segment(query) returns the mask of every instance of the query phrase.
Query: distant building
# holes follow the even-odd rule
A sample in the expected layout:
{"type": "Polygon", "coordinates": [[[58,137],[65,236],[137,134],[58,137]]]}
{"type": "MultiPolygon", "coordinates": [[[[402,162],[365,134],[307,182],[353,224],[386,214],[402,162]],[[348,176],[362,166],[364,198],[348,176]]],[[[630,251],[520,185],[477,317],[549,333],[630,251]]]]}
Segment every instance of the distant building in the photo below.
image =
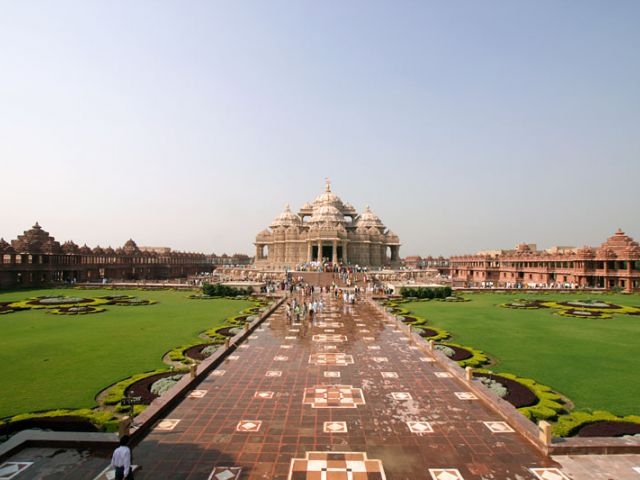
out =
{"type": "Polygon", "coordinates": [[[411,256],[403,258],[402,262],[404,267],[411,270],[437,270],[440,275],[445,276],[449,276],[450,272],[450,268],[449,259],[445,258],[441,256],[437,257],[427,256],[429,257],[411,256]]]}
{"type": "Polygon", "coordinates": [[[116,249],[96,247],[92,249],[85,245],[81,247],[71,241],[60,244],[36,223],[32,228],[9,243],[0,238],[0,288],[20,286],[37,286],[57,283],[111,280],[153,280],[174,279],[205,272],[209,272],[213,269],[211,259],[201,253],[174,252],[168,247],[149,247],[139,248],[133,240],[128,240],[123,246],[116,249]]]}
{"type": "Polygon", "coordinates": [[[230,256],[226,254],[223,254],[220,256],[213,254],[208,257],[212,265],[217,266],[243,266],[252,265],[254,258],[245,254],[236,253],[230,256]]]}
{"type": "Polygon", "coordinates": [[[325,191],[312,202],[304,204],[297,214],[293,213],[287,204],[284,211],[271,223],[270,228],[258,233],[255,242],[256,250],[255,265],[259,268],[294,268],[302,264],[311,262],[358,265],[367,267],[400,266],[399,249],[401,245],[398,236],[386,228],[379,218],[367,207],[361,215],[354,208],[332,193],[328,180],[325,191]]]}
{"type": "Polygon", "coordinates": [[[597,248],[587,246],[580,248],[561,246],[548,249],[544,251],[538,251],[534,244],[520,244],[514,249],[450,257],[450,263],[453,287],[487,287],[506,288],[539,287],[558,288],[619,288],[629,292],[640,291],[640,245],[620,229],[597,248]]]}

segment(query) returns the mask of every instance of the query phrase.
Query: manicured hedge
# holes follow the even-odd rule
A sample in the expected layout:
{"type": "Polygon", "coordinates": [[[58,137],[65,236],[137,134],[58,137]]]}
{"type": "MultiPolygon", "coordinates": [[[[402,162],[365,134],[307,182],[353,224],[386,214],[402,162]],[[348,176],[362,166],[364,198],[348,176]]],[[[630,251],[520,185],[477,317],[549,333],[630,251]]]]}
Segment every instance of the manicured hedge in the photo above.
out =
{"type": "Polygon", "coordinates": [[[20,414],[9,418],[7,423],[13,423],[22,421],[60,417],[77,417],[85,419],[92,424],[99,430],[109,432],[114,432],[118,430],[118,419],[109,411],[103,411],[88,409],[58,409],[44,412],[39,412],[20,414]]]}
{"type": "Polygon", "coordinates": [[[552,430],[554,435],[560,437],[564,437],[573,435],[582,427],[589,424],[601,421],[628,422],[640,424],[640,416],[632,415],[624,417],[620,417],[606,411],[594,411],[593,413],[581,411],[576,411],[566,415],[560,416],[556,424],[553,425],[552,430]]]}
{"type": "Polygon", "coordinates": [[[238,296],[251,295],[253,291],[250,287],[245,288],[237,288],[225,285],[219,284],[204,284],[202,288],[202,293],[210,297],[221,297],[226,296],[233,297],[238,296]]]}
{"type": "Polygon", "coordinates": [[[424,299],[445,299],[453,294],[452,288],[448,286],[442,287],[415,287],[411,288],[405,287],[401,288],[400,295],[405,298],[411,297],[415,298],[424,299]]]}

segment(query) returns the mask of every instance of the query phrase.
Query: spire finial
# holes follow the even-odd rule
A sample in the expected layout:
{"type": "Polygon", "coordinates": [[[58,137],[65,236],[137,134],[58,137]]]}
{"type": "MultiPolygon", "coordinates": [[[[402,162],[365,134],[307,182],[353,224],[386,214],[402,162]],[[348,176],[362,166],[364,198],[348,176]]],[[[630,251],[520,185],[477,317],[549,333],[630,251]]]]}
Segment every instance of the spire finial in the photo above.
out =
{"type": "Polygon", "coordinates": [[[329,178],[327,176],[325,179],[326,184],[325,191],[327,192],[331,192],[331,183],[329,178]]]}

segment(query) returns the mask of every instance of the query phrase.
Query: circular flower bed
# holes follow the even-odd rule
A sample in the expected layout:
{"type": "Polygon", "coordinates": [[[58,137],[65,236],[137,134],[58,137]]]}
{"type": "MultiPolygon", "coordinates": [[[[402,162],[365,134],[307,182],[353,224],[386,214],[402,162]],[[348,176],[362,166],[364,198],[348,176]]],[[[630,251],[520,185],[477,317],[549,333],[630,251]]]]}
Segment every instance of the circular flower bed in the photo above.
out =
{"type": "Polygon", "coordinates": [[[60,296],[42,296],[12,303],[8,305],[11,309],[28,309],[33,308],[37,309],[42,308],[53,308],[79,306],[92,306],[103,305],[109,303],[107,299],[97,298],[71,297],[60,296]]]}
{"type": "Polygon", "coordinates": [[[556,312],[560,316],[576,318],[587,318],[602,319],[611,318],[611,316],[599,311],[589,310],[571,309],[567,309],[556,312]]]}
{"type": "Polygon", "coordinates": [[[622,306],[606,302],[591,300],[586,300],[584,301],[577,301],[557,302],[558,305],[564,306],[570,308],[588,309],[607,310],[619,310],[625,308],[622,306]]]}
{"type": "Polygon", "coordinates": [[[419,330],[419,335],[426,338],[437,336],[438,334],[439,333],[434,330],[429,328],[423,328],[419,330]]]}
{"type": "Polygon", "coordinates": [[[0,302],[0,314],[7,314],[16,311],[16,309],[9,307],[10,303],[13,303],[11,302],[0,302]]]}
{"type": "Polygon", "coordinates": [[[507,389],[507,394],[502,398],[517,408],[529,407],[538,403],[539,401],[538,397],[529,389],[520,383],[516,381],[499,375],[475,372],[474,377],[491,379],[501,384],[507,389]]]}
{"type": "Polygon", "coordinates": [[[474,356],[472,352],[464,348],[448,344],[436,344],[435,348],[442,351],[449,358],[455,361],[460,361],[468,359],[474,356]]]}
{"type": "Polygon", "coordinates": [[[26,302],[31,305],[42,305],[46,306],[65,305],[72,304],[89,303],[93,300],[89,298],[76,297],[54,296],[47,296],[43,297],[39,297],[33,300],[26,302]]]}
{"type": "Polygon", "coordinates": [[[576,433],[576,436],[583,437],[618,437],[630,435],[640,435],[640,424],[631,422],[617,421],[600,421],[592,423],[586,424],[579,428],[576,433]]]}
{"type": "Polygon", "coordinates": [[[50,313],[58,315],[81,315],[98,313],[106,311],[104,308],[88,306],[71,306],[69,307],[61,307],[50,309],[49,312],[50,313]]]}
{"type": "Polygon", "coordinates": [[[109,304],[113,305],[124,306],[143,306],[157,303],[155,301],[133,297],[129,297],[123,298],[117,298],[110,301],[109,304]]]}
{"type": "Polygon", "coordinates": [[[540,300],[519,299],[512,302],[498,305],[506,308],[519,309],[540,309],[549,308],[540,300]]]}
{"type": "Polygon", "coordinates": [[[414,323],[418,321],[418,319],[414,317],[410,316],[400,316],[402,322],[405,323],[414,323]]]}
{"type": "Polygon", "coordinates": [[[177,374],[173,372],[164,372],[143,378],[133,383],[126,388],[124,393],[126,397],[141,397],[141,404],[150,404],[152,401],[159,396],[151,392],[151,386],[158,380],[176,376],[177,374]]]}
{"type": "Polygon", "coordinates": [[[204,360],[215,352],[220,346],[215,344],[200,344],[187,348],[183,353],[184,355],[194,360],[204,360]]]}
{"type": "Polygon", "coordinates": [[[219,297],[215,297],[201,293],[199,294],[192,294],[187,297],[187,298],[192,299],[210,299],[221,298],[219,297]]]}
{"type": "Polygon", "coordinates": [[[242,329],[235,327],[224,327],[217,330],[216,331],[217,334],[227,337],[233,337],[243,331],[242,329]]]}

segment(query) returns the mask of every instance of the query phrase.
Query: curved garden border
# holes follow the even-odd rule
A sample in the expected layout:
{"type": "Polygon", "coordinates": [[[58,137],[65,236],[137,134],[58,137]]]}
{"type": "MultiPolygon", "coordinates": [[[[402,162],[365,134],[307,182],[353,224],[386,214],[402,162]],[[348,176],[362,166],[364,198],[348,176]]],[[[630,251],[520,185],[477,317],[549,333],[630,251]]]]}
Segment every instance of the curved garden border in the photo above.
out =
{"type": "Polygon", "coordinates": [[[553,433],[558,436],[565,437],[575,436],[580,430],[586,426],[601,422],[614,422],[638,424],[640,428],[640,416],[634,415],[620,417],[606,411],[594,411],[593,413],[580,411],[576,411],[559,417],[557,422],[553,426],[553,433]]]}
{"type": "MultiPolygon", "coordinates": [[[[29,425],[35,425],[38,421],[40,425],[47,425],[63,432],[64,421],[49,419],[56,418],[64,418],[74,422],[86,422],[88,429],[90,424],[98,431],[117,432],[120,413],[130,413],[131,406],[122,406],[122,401],[126,396],[127,389],[132,385],[147,378],[160,375],[160,377],[186,373],[188,368],[175,368],[172,365],[171,369],[160,369],[134,375],[108,386],[96,395],[97,407],[93,409],[61,409],[24,413],[2,419],[4,428],[13,433],[23,428],[16,428],[19,423],[30,421],[29,425]]],[[[206,338],[211,345],[222,342],[225,337],[214,331],[223,328],[241,328],[250,316],[257,316],[266,309],[273,302],[260,298],[243,298],[252,301],[254,305],[244,309],[239,314],[232,317],[227,317],[222,325],[202,333],[201,337],[206,338]]],[[[137,298],[128,295],[93,297],[89,302],[56,304],[45,306],[22,305],[22,302],[11,302],[11,312],[7,311],[1,313],[11,313],[17,310],[36,308],[57,309],[62,306],[67,308],[75,306],[116,305],[113,301],[137,298]]],[[[195,360],[184,357],[184,350],[196,344],[203,344],[203,339],[190,345],[179,347],[162,356],[173,362],[172,353],[178,351],[180,356],[178,362],[186,364],[193,364],[195,360]]],[[[134,405],[133,416],[140,414],[148,405],[134,405]]],[[[128,305],[149,305],[157,302],[148,300],[143,303],[136,302],[128,305]]],[[[238,296],[230,299],[239,300],[238,296]]]]}
{"type": "MultiPolygon", "coordinates": [[[[479,376],[503,377],[507,382],[516,382],[528,390],[538,399],[534,404],[522,406],[515,405],[518,411],[534,422],[540,420],[550,420],[558,418],[563,418],[562,413],[566,412],[568,407],[564,403],[561,395],[555,392],[549,387],[538,383],[532,379],[522,378],[509,373],[490,374],[489,370],[476,370],[479,376]]],[[[413,328],[429,330],[436,333],[436,327],[426,326],[426,320],[414,314],[406,308],[400,307],[398,303],[406,303],[407,299],[383,302],[382,304],[388,312],[398,315],[404,315],[421,319],[421,323],[414,322],[413,328]]],[[[464,349],[475,354],[470,358],[458,361],[451,359],[463,367],[469,366],[477,367],[489,362],[488,356],[483,352],[468,346],[459,345],[449,342],[441,342],[441,344],[456,349],[464,349]]],[[[545,302],[535,300],[535,306],[518,306],[513,308],[523,308],[527,309],[538,308],[547,308],[547,305],[541,305],[545,302]]],[[[438,336],[427,336],[427,340],[436,340],[438,336]]],[[[499,306],[505,307],[506,303],[499,306]]],[[[533,303],[527,300],[526,302],[533,303]]]]}

